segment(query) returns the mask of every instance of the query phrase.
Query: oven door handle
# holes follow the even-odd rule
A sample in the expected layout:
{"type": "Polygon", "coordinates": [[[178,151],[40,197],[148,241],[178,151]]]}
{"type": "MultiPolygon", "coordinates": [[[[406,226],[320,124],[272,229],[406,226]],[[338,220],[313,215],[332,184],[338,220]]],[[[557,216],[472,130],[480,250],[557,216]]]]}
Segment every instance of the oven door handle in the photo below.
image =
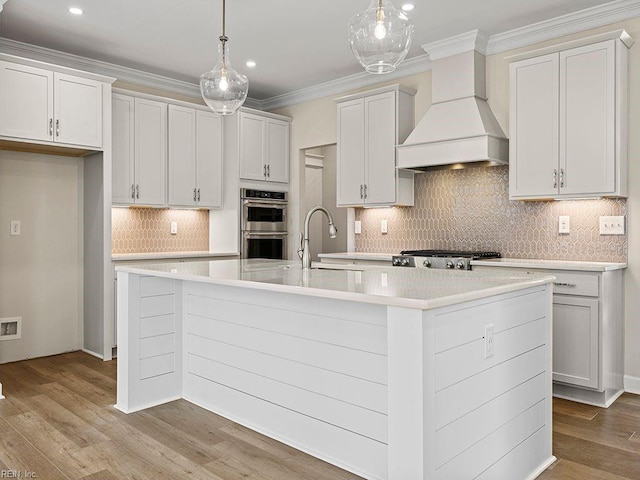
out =
{"type": "Polygon", "coordinates": [[[244,232],[244,236],[245,238],[256,237],[263,237],[282,238],[287,236],[289,234],[286,232],[244,232]]]}
{"type": "Polygon", "coordinates": [[[244,200],[243,203],[244,206],[248,206],[253,207],[253,206],[260,207],[262,207],[284,209],[287,207],[287,202],[258,202],[250,200],[244,200]]]}

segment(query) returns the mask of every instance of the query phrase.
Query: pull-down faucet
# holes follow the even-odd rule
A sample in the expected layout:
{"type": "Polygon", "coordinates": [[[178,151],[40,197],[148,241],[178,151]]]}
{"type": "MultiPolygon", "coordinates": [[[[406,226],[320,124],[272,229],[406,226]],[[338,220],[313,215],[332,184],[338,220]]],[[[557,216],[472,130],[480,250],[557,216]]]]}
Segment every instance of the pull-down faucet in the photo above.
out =
{"type": "Polygon", "coordinates": [[[331,239],[336,238],[337,230],[333,222],[332,216],[328,210],[320,206],[316,206],[309,210],[306,216],[304,226],[304,235],[301,234],[301,244],[298,253],[302,261],[302,270],[309,270],[311,267],[311,256],[309,244],[309,225],[312,214],[318,210],[324,212],[328,219],[329,223],[329,235],[331,239]]]}

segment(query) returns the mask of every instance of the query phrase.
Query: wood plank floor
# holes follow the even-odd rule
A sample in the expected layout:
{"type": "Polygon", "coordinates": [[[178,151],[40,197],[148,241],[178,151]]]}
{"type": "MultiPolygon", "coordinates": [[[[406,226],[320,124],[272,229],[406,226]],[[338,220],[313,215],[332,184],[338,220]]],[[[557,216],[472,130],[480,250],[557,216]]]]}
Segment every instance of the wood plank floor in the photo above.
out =
{"type": "MultiPolygon", "coordinates": [[[[30,471],[40,480],[58,479],[121,480],[209,479],[214,480],[354,480],[360,478],[193,405],[182,400],[128,415],[115,410],[116,362],[104,362],[80,351],[67,354],[0,365],[0,377],[6,398],[0,402],[0,471],[15,470],[25,478],[30,471]]],[[[554,453],[559,460],[538,478],[545,480],[605,480],[640,479],[640,396],[625,394],[607,410],[554,398],[554,453]]]]}

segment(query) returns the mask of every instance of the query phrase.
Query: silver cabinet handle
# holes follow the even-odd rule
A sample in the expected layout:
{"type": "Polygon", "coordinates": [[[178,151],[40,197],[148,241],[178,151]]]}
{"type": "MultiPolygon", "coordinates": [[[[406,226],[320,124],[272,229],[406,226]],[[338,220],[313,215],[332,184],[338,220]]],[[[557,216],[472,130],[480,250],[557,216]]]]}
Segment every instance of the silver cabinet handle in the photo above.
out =
{"type": "Polygon", "coordinates": [[[140,197],[139,192],[140,188],[139,190],[139,184],[137,184],[136,187],[136,199],[139,199],[140,197]]]}
{"type": "Polygon", "coordinates": [[[197,192],[197,201],[200,202],[200,190],[198,187],[197,192]]]}
{"type": "Polygon", "coordinates": [[[135,186],[133,183],[131,186],[131,198],[134,199],[135,199],[135,186]]]}
{"type": "Polygon", "coordinates": [[[365,183],[364,188],[364,199],[367,199],[368,197],[367,189],[367,185],[365,183]]]}
{"type": "Polygon", "coordinates": [[[564,170],[562,167],[560,170],[560,188],[564,188],[565,184],[564,177],[564,170]]]}
{"type": "Polygon", "coordinates": [[[557,188],[557,169],[554,169],[553,172],[553,187],[554,189],[557,188]]]}
{"type": "Polygon", "coordinates": [[[53,118],[50,118],[49,123],[49,135],[52,136],[53,136],[53,118]]]}
{"type": "Polygon", "coordinates": [[[267,178],[270,178],[270,165],[268,165],[266,166],[267,178]]]}
{"type": "Polygon", "coordinates": [[[559,282],[554,282],[554,285],[557,286],[568,287],[573,288],[577,287],[577,284],[573,283],[559,282]]]}
{"type": "Polygon", "coordinates": [[[195,203],[197,199],[196,194],[196,188],[194,188],[193,191],[193,200],[195,203]]]}
{"type": "Polygon", "coordinates": [[[263,175],[266,179],[267,173],[267,166],[265,165],[263,165],[263,175]]]}
{"type": "Polygon", "coordinates": [[[361,199],[365,198],[363,196],[363,186],[361,183],[360,188],[360,197],[361,199]]]}
{"type": "Polygon", "coordinates": [[[56,121],[56,137],[59,137],[60,131],[60,122],[58,118],[56,121]]]}

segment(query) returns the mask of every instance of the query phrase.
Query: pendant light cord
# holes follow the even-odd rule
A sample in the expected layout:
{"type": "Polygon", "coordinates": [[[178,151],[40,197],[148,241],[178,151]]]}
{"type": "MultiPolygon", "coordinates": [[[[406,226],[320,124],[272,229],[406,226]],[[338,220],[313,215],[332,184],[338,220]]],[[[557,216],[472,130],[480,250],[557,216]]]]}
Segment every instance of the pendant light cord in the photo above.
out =
{"type": "Polygon", "coordinates": [[[226,69],[226,58],[225,45],[228,40],[226,36],[226,4],[225,0],[222,0],[222,36],[218,38],[222,44],[222,62],[223,70],[226,69]]]}

